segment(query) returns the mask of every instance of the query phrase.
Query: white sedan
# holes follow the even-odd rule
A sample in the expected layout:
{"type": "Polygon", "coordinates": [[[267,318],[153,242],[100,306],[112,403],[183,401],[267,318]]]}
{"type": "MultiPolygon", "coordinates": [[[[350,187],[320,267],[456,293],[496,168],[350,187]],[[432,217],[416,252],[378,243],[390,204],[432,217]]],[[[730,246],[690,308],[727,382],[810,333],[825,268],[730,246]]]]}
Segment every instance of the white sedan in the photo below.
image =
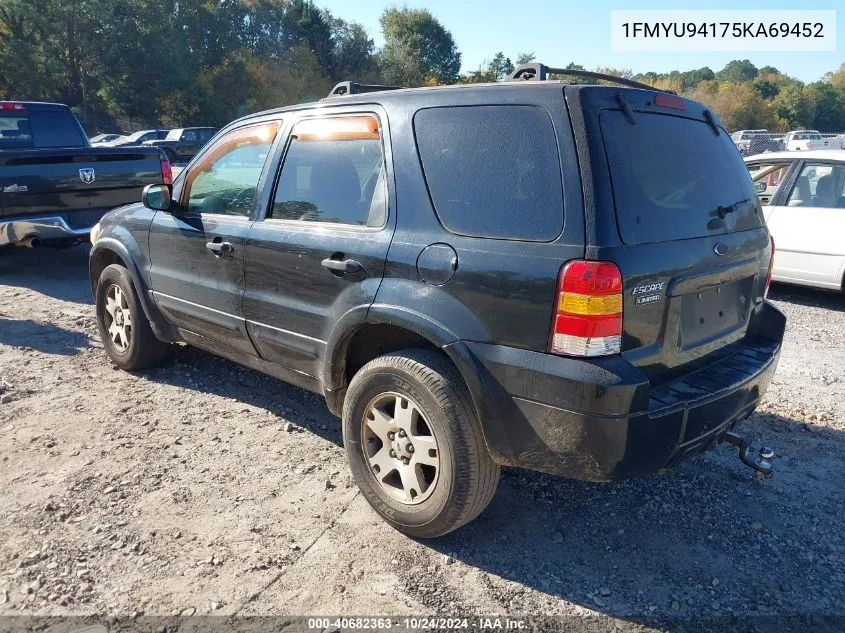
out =
{"type": "Polygon", "coordinates": [[[774,152],[744,158],[762,203],[766,221],[775,243],[773,277],[775,281],[841,291],[845,291],[845,153],[841,150],[814,150],[798,152],[774,152]]]}

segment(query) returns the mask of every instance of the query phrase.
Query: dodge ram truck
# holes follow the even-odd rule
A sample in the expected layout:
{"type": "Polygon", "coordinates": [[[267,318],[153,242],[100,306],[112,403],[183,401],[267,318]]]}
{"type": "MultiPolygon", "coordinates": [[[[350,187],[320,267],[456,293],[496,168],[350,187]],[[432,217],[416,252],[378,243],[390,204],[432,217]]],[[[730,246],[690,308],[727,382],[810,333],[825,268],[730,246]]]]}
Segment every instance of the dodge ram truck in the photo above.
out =
{"type": "Polygon", "coordinates": [[[140,200],[144,186],[151,184],[169,184],[173,181],[170,163],[158,148],[114,148],[92,147],[78,120],[66,105],[28,102],[0,102],[0,249],[12,245],[31,247],[41,245],[65,246],[87,237],[91,229],[109,209],[140,200]]]}

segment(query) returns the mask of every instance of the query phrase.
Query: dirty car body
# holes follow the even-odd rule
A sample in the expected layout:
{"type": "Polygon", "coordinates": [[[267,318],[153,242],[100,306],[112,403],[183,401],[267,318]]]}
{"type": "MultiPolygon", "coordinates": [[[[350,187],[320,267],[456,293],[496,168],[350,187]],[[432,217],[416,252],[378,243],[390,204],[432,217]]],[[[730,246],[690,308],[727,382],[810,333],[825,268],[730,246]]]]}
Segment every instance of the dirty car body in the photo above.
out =
{"type": "MultiPolygon", "coordinates": [[[[176,179],[166,212],[131,204],[104,217],[91,256],[91,284],[96,295],[100,271],[116,261],[126,266],[157,339],[187,342],[323,395],[333,413],[340,416],[357,372],[383,355],[410,348],[433,350],[451,364],[468,395],[483,437],[484,449],[496,464],[523,467],[585,480],[605,481],[664,468],[717,443],[758,405],[776,368],[786,318],[765,299],[772,246],[748,172],[720,121],[698,103],[649,90],[544,81],[376,92],[256,114],[226,126],[176,179]],[[340,193],[344,161],[334,161],[335,176],[319,182],[340,200],[325,201],[318,192],[302,193],[321,163],[308,164],[307,127],[312,121],[341,118],[376,122],[368,132],[381,140],[383,201],[377,205],[365,169],[348,193],[340,193]],[[186,198],[186,182],[232,136],[250,127],[270,125],[274,132],[260,156],[246,203],[227,192],[204,209],[186,198]],[[344,209],[322,222],[311,206],[338,205],[344,209]],[[287,187],[307,203],[285,203],[287,187]],[[653,147],[634,162],[628,152],[653,147]],[[352,210],[363,201],[370,214],[352,210]]],[[[367,498],[390,521],[392,511],[367,498]]]]}

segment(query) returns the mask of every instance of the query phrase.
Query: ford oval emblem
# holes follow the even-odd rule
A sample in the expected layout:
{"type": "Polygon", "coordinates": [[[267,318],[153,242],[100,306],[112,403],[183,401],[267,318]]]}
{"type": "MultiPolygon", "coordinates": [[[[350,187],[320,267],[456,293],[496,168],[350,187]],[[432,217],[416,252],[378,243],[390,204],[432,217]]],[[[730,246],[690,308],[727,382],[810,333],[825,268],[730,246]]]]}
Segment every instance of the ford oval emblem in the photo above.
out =
{"type": "Polygon", "coordinates": [[[720,242],[714,247],[714,251],[716,254],[721,256],[727,254],[728,250],[727,244],[720,242]]]}

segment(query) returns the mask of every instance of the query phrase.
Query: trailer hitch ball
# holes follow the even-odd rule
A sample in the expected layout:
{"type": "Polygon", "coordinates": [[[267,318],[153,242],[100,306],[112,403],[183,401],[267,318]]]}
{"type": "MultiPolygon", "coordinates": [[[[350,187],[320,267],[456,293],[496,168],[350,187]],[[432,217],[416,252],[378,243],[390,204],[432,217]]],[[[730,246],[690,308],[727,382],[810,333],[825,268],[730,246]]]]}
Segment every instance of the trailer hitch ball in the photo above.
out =
{"type": "Polygon", "coordinates": [[[773,449],[764,447],[759,450],[759,458],[756,460],[750,456],[750,445],[746,439],[732,432],[727,432],[721,440],[738,448],[738,455],[741,461],[747,466],[755,471],[755,480],[761,481],[772,473],[772,462],[775,455],[773,449]]]}
{"type": "Polygon", "coordinates": [[[772,462],[775,455],[774,450],[768,447],[764,447],[759,450],[759,459],[757,465],[760,467],[756,469],[755,478],[759,481],[763,479],[772,472],[772,462]]]}

